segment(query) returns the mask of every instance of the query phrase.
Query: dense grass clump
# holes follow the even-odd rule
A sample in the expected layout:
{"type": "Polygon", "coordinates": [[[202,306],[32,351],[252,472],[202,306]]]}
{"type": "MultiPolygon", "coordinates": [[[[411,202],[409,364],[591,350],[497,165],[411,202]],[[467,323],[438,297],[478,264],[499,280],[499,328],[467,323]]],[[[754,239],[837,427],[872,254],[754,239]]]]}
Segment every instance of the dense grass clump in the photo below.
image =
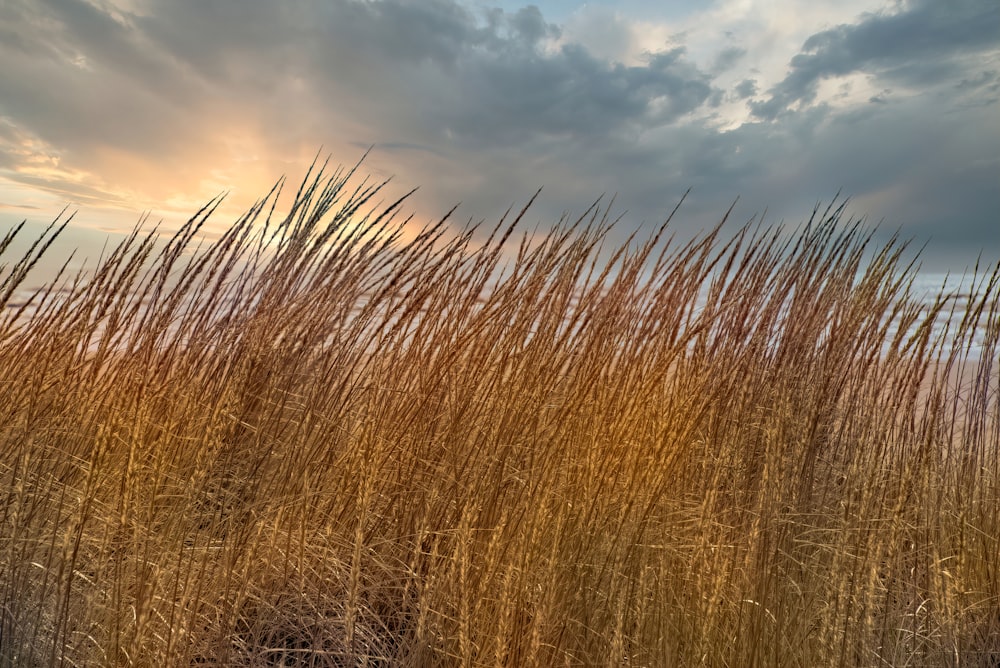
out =
{"type": "Polygon", "coordinates": [[[87,273],[58,276],[24,302],[13,299],[54,230],[0,275],[0,665],[509,666],[812,666],[997,665],[1000,660],[1000,419],[996,366],[1000,318],[997,271],[981,273],[970,296],[941,296],[928,311],[912,294],[913,271],[899,242],[880,247],[839,209],[820,211],[796,234],[749,224],[724,238],[720,227],[685,245],[668,241],[670,225],[615,247],[609,221],[597,207],[534,238],[517,231],[518,215],[491,227],[432,224],[413,234],[395,205],[375,207],[378,185],[349,186],[351,170],[306,178],[287,217],[274,215],[274,191],[213,243],[195,243],[209,206],[166,241],[138,229],[87,273]],[[940,328],[952,308],[966,314],[940,328]]]}

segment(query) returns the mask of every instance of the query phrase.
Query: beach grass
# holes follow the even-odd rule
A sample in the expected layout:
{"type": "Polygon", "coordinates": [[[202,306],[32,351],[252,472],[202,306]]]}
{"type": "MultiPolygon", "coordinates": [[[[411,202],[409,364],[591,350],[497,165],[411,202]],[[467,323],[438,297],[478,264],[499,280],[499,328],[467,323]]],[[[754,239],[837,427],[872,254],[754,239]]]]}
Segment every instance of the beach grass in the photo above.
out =
{"type": "Polygon", "coordinates": [[[626,240],[599,204],[534,236],[516,209],[495,224],[456,225],[446,219],[416,229],[399,202],[378,204],[384,190],[345,169],[310,171],[286,214],[275,214],[276,189],[214,241],[199,241],[215,201],[169,238],[140,228],[86,272],[63,272],[23,299],[33,266],[63,223],[59,221],[22,257],[0,259],[0,666],[579,666],[1000,666],[1000,404],[997,376],[1000,276],[994,267],[978,271],[969,295],[941,295],[929,308],[911,289],[917,268],[898,239],[882,244],[839,206],[817,209],[799,229],[723,223],[689,242],[673,241],[673,222],[626,240]]]}

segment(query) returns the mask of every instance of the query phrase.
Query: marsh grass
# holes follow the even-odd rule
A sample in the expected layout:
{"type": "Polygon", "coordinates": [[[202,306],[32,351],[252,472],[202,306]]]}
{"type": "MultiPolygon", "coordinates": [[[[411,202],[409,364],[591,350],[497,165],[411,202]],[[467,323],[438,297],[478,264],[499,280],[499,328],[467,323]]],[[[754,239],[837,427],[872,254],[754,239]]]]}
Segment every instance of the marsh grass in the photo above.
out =
{"type": "Polygon", "coordinates": [[[307,176],[288,215],[277,220],[275,190],[213,243],[196,242],[210,204],[168,240],[138,229],[87,274],[61,274],[23,303],[10,303],[59,226],[0,271],[4,304],[0,334],[0,665],[446,666],[454,665],[803,666],[997,665],[1000,660],[1000,434],[996,362],[1000,320],[997,271],[980,272],[951,330],[935,326],[957,302],[943,293],[929,312],[910,293],[915,270],[896,240],[881,247],[840,209],[820,210],[797,232],[749,224],[724,237],[722,225],[686,245],[670,241],[671,225],[615,245],[613,224],[596,205],[578,220],[564,219],[542,236],[526,236],[512,211],[495,227],[436,222],[411,235],[397,203],[376,207],[380,184],[353,184],[353,169],[307,176]],[[967,351],[973,336],[984,342],[976,360],[967,351]]]}

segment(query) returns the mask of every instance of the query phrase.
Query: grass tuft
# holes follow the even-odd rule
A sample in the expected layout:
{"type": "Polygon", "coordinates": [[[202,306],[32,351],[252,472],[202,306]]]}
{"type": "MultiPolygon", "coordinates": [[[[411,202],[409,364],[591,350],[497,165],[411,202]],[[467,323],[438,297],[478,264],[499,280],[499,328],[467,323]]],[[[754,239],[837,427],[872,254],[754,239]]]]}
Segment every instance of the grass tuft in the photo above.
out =
{"type": "MultiPolygon", "coordinates": [[[[881,246],[839,206],[817,211],[797,233],[748,223],[727,237],[721,224],[685,245],[669,240],[671,225],[616,245],[613,220],[598,205],[536,237],[519,231],[524,210],[494,225],[453,226],[446,218],[413,233],[399,202],[377,207],[383,184],[356,181],[355,170],[316,169],[305,178],[286,217],[274,219],[278,186],[213,243],[196,241],[218,201],[208,204],[167,240],[138,228],[89,272],[60,274],[21,302],[13,299],[66,220],[58,219],[0,279],[0,665],[507,666],[554,665],[869,666],[1000,665],[1000,390],[997,377],[1000,271],[978,271],[967,295],[941,294],[929,309],[914,292],[915,269],[898,239],[881,246]]],[[[18,227],[0,240],[0,255],[9,249],[18,227]]]]}

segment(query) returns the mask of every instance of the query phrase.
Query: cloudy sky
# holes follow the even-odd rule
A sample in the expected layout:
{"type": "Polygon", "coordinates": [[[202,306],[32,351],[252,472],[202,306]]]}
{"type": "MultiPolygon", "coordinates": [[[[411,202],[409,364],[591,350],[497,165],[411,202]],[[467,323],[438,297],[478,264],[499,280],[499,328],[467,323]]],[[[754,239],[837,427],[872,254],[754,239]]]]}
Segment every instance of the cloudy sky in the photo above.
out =
{"type": "Polygon", "coordinates": [[[409,206],[419,219],[430,220],[460,201],[459,219],[492,218],[544,187],[531,224],[582,210],[603,193],[613,194],[629,225],[658,223],[688,187],[692,192],[677,222],[684,232],[717,220],[737,196],[736,217],[742,221],[767,208],[769,221],[802,222],[817,201],[828,201],[839,190],[853,199],[849,210],[928,245],[927,266],[962,269],[982,252],[991,260],[1000,257],[1000,9],[997,0],[734,0],[671,2],[554,0],[533,5],[510,0],[2,0],[0,15],[0,231],[23,218],[45,222],[67,204],[78,210],[80,227],[124,230],[145,210],[170,223],[227,189],[230,207],[244,207],[283,174],[297,180],[320,147],[336,162],[353,163],[373,144],[366,166],[375,176],[394,176],[394,188],[421,187],[409,206]]]}

